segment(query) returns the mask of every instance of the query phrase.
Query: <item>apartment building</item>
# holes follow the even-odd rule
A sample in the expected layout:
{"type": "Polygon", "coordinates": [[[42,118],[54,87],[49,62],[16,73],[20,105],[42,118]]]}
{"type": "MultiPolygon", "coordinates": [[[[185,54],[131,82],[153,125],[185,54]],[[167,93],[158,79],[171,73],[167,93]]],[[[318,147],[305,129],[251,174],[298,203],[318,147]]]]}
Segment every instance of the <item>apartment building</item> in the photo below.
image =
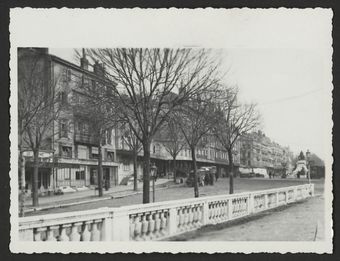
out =
{"type": "MultiPolygon", "coordinates": [[[[46,84],[45,88],[57,97],[60,111],[58,119],[54,121],[39,152],[39,182],[38,187],[41,192],[54,189],[60,186],[80,187],[97,185],[98,165],[99,152],[98,147],[100,137],[91,131],[92,120],[85,112],[75,109],[77,104],[82,102],[83,90],[84,86],[100,84],[105,84],[104,73],[104,67],[97,62],[91,67],[85,55],[80,60],[80,66],[48,53],[48,48],[19,48],[18,53],[18,59],[38,58],[44,70],[41,76],[45,78],[45,82],[53,82],[53,84],[46,84]]],[[[131,149],[123,138],[123,133],[117,128],[111,128],[106,131],[102,141],[103,179],[111,186],[119,185],[122,179],[133,174],[133,161],[131,149]]],[[[227,153],[212,137],[204,147],[197,148],[196,152],[197,166],[216,166],[220,176],[227,174],[229,165],[227,153]]],[[[172,158],[165,148],[161,140],[156,137],[151,145],[151,161],[156,164],[159,176],[165,176],[172,171],[172,158]]],[[[25,175],[25,182],[27,189],[31,189],[33,172],[33,154],[28,144],[24,144],[25,175]]],[[[185,171],[190,171],[192,167],[192,159],[190,149],[184,147],[177,157],[177,167],[185,171]]],[[[143,149],[138,152],[138,161],[137,174],[142,177],[143,161],[143,149]]],[[[236,168],[240,165],[240,143],[236,144],[234,154],[234,164],[236,168]]]]}
{"type": "MultiPolygon", "coordinates": [[[[82,96],[82,86],[85,84],[94,84],[102,81],[102,73],[103,67],[96,63],[91,71],[89,68],[89,64],[85,56],[81,60],[81,65],[76,65],[53,55],[49,54],[47,48],[20,48],[19,51],[18,59],[33,59],[38,56],[42,66],[46,68],[44,75],[47,79],[46,82],[53,83],[45,87],[51,91],[58,99],[58,103],[54,106],[59,106],[59,115],[58,120],[54,121],[40,151],[39,158],[39,185],[40,191],[48,190],[52,190],[60,186],[67,186],[78,187],[96,185],[98,172],[97,168],[99,151],[98,148],[99,137],[91,133],[91,120],[84,114],[80,111],[75,111],[73,105],[77,103],[82,96]]],[[[118,163],[116,162],[114,129],[106,131],[104,139],[102,143],[103,167],[103,176],[109,186],[114,186],[118,184],[118,163]]],[[[32,152],[27,144],[24,144],[25,150],[24,154],[25,164],[25,182],[28,189],[32,187],[33,165],[32,152]]]]}
{"type": "Polygon", "coordinates": [[[289,149],[289,147],[284,147],[273,141],[262,132],[259,131],[248,134],[242,136],[240,140],[241,145],[240,146],[241,165],[243,168],[260,169],[265,169],[267,173],[271,172],[275,175],[281,175],[285,173],[291,166],[292,153],[289,149]]]}

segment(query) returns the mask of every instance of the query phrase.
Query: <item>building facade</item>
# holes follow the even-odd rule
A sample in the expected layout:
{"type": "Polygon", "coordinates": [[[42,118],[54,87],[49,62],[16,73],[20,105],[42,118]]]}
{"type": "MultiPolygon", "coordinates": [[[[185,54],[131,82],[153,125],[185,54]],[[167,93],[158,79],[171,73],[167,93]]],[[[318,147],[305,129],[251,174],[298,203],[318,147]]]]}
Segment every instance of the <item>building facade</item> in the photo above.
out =
{"type": "MultiPolygon", "coordinates": [[[[18,59],[25,57],[42,59],[45,69],[43,75],[51,85],[45,86],[57,99],[59,114],[58,119],[54,120],[39,153],[39,181],[38,185],[40,192],[52,191],[61,186],[79,187],[88,186],[97,186],[98,174],[98,159],[99,155],[98,146],[101,138],[101,150],[104,180],[110,187],[118,185],[124,178],[133,175],[133,161],[131,149],[126,143],[121,132],[118,128],[108,128],[103,138],[93,133],[91,125],[93,120],[84,112],[75,109],[82,101],[84,87],[99,84],[105,84],[104,73],[104,67],[97,63],[91,67],[84,54],[79,65],[73,64],[56,56],[49,54],[47,48],[20,48],[18,52],[18,59]]],[[[216,166],[220,176],[227,176],[229,163],[227,153],[213,138],[209,138],[205,146],[199,147],[196,151],[197,166],[216,166]]],[[[165,148],[162,140],[155,137],[151,145],[151,161],[156,164],[159,176],[167,176],[172,170],[172,157],[165,148]]],[[[25,185],[28,190],[32,189],[33,166],[33,153],[28,144],[23,144],[24,150],[24,169],[25,185]]],[[[184,147],[177,156],[177,168],[188,173],[192,168],[192,156],[189,148],[184,147]]],[[[234,156],[234,164],[237,169],[240,164],[240,141],[235,145],[234,156]]],[[[142,148],[138,153],[137,174],[142,177],[143,163],[142,159],[143,153],[142,148]]]]}
{"type": "Polygon", "coordinates": [[[260,131],[247,134],[242,136],[240,140],[241,146],[240,144],[241,167],[251,169],[262,169],[269,173],[280,176],[284,174],[288,171],[292,169],[291,162],[293,155],[289,148],[290,147],[284,147],[275,142],[270,140],[270,138],[260,131]]]}

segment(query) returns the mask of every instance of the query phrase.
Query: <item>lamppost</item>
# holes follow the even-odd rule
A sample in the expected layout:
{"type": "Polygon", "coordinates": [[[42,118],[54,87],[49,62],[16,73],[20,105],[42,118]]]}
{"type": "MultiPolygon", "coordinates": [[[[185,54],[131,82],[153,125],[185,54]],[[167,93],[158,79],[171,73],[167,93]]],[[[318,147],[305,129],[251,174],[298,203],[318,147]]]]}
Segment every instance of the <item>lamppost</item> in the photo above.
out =
{"type": "Polygon", "coordinates": [[[308,173],[308,183],[310,184],[311,183],[310,180],[310,152],[308,149],[306,153],[307,166],[308,168],[307,167],[308,173]]]}
{"type": "Polygon", "coordinates": [[[157,173],[157,166],[156,168],[155,163],[153,163],[151,167],[151,175],[153,183],[153,202],[155,202],[155,180],[157,173]]]}

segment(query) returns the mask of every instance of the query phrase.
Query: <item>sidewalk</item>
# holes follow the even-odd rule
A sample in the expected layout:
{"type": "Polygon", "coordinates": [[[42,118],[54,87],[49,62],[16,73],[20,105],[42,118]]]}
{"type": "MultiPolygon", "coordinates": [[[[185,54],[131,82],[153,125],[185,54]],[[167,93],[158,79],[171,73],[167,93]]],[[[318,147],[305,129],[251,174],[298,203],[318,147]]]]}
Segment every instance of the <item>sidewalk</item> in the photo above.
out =
{"type": "MultiPolygon", "coordinates": [[[[67,193],[60,195],[55,195],[49,196],[39,197],[39,207],[32,207],[32,199],[29,197],[25,199],[25,204],[24,213],[31,212],[40,210],[81,204],[98,201],[110,199],[115,198],[119,198],[137,194],[142,193],[142,185],[141,181],[138,185],[138,191],[133,191],[133,184],[129,185],[119,185],[111,188],[107,191],[103,188],[103,197],[98,197],[98,192],[93,189],[87,189],[89,190],[67,193]]],[[[158,179],[155,184],[156,189],[165,188],[173,184],[172,180],[168,179],[158,179]]],[[[152,191],[152,183],[150,183],[150,191],[152,191]]]]}
{"type": "Polygon", "coordinates": [[[261,213],[245,218],[221,224],[204,227],[196,231],[186,233],[172,238],[173,241],[318,241],[325,240],[324,217],[324,197],[320,195],[307,200],[261,213]]]}

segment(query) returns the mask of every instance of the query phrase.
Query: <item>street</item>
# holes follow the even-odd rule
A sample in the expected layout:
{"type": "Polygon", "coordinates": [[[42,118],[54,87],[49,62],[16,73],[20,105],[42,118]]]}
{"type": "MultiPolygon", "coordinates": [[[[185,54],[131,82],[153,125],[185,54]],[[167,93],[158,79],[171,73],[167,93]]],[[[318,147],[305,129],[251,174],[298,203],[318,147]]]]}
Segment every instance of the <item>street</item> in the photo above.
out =
{"type": "MultiPolygon", "coordinates": [[[[136,204],[141,204],[142,200],[142,193],[138,194],[135,194],[128,196],[89,203],[69,206],[60,208],[56,208],[28,213],[25,216],[40,215],[44,215],[54,213],[60,213],[64,212],[77,211],[100,208],[101,207],[117,207],[136,204]]],[[[306,183],[306,180],[298,179],[262,179],[234,178],[234,189],[236,193],[274,188],[285,187],[306,183]]],[[[156,201],[163,201],[180,199],[191,198],[194,194],[193,188],[182,185],[156,190],[156,201]]],[[[220,178],[215,184],[214,186],[210,186],[200,187],[200,196],[211,196],[215,195],[228,194],[229,188],[229,178],[220,178]]],[[[319,180],[313,180],[315,187],[315,194],[323,194],[323,187],[324,179],[319,180]]]]}
{"type": "Polygon", "coordinates": [[[274,209],[257,215],[234,222],[212,226],[208,226],[195,231],[183,234],[173,238],[171,240],[180,241],[262,241],[319,241],[325,239],[324,232],[324,199],[321,195],[316,197],[278,209],[274,209]]]}

